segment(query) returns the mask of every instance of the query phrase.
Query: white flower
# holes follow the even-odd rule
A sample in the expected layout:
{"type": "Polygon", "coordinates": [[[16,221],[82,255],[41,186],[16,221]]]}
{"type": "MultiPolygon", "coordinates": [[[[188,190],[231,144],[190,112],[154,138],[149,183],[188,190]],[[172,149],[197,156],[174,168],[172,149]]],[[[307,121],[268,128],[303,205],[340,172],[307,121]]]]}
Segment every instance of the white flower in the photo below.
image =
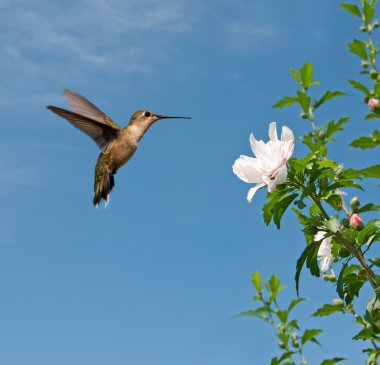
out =
{"type": "Polygon", "coordinates": [[[320,261],[319,263],[320,269],[321,272],[325,272],[329,270],[330,267],[333,262],[334,258],[331,252],[331,237],[324,238],[326,233],[324,231],[320,231],[315,235],[314,240],[317,241],[322,241],[318,251],[317,256],[320,261]]]}
{"type": "Polygon", "coordinates": [[[287,177],[287,169],[286,164],[292,155],[294,150],[294,136],[292,130],[286,126],[282,127],[281,141],[277,138],[276,123],[272,122],[269,126],[269,133],[270,141],[265,144],[262,140],[257,141],[251,133],[250,140],[251,147],[256,158],[241,155],[235,162],[233,166],[233,171],[242,181],[249,183],[256,183],[257,185],[249,190],[247,197],[248,202],[251,202],[254,195],[258,189],[267,185],[269,193],[275,191],[277,185],[285,182],[287,177]]]}

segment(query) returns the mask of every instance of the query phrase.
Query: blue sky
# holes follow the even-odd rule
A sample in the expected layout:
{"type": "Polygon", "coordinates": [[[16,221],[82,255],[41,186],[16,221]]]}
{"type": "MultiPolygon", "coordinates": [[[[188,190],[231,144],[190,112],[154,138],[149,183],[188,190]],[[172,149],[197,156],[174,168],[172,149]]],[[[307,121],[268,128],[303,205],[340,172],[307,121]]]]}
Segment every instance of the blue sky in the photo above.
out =
{"type": "MultiPolygon", "coordinates": [[[[294,216],[286,214],[281,231],[263,226],[261,211],[266,192],[259,191],[250,206],[245,200],[249,186],[232,175],[231,166],[239,154],[250,154],[248,135],[253,131],[258,138],[266,139],[268,124],[273,120],[291,127],[296,135],[302,135],[309,126],[298,118],[298,109],[275,110],[270,107],[279,99],[295,90],[288,67],[299,67],[306,61],[312,61],[324,89],[343,89],[350,93],[317,115],[317,123],[352,114],[351,122],[331,152],[338,161],[356,166],[378,162],[372,152],[346,151],[347,143],[360,133],[372,131],[374,122],[362,121],[367,110],[361,95],[348,87],[346,80],[359,72],[359,60],[348,54],[346,43],[359,35],[357,20],[342,11],[335,0],[268,1],[108,0],[76,1],[0,0],[0,54],[2,129],[0,137],[0,361],[8,365],[95,365],[112,364],[157,365],[192,364],[221,365],[266,364],[277,351],[270,328],[251,318],[232,319],[232,315],[252,307],[251,274],[258,269],[264,277],[277,273],[287,287],[283,300],[293,300],[295,263],[305,244],[294,216]],[[162,114],[192,116],[192,120],[168,120],[155,124],[144,137],[134,158],[116,176],[116,186],[107,209],[92,207],[93,170],[98,153],[95,143],[46,109],[45,105],[67,106],[61,93],[67,87],[84,95],[123,126],[135,110],[146,108],[162,114]]],[[[309,316],[320,305],[337,297],[332,287],[305,273],[301,280],[301,295],[311,299],[298,310],[304,328],[327,328],[320,338],[323,348],[313,347],[306,353],[310,364],[320,363],[324,357],[343,356],[349,364],[363,363],[362,344],[350,341],[357,328],[349,317],[338,316],[319,321],[309,316]]],[[[296,144],[295,156],[302,156],[303,147],[296,144]]]]}

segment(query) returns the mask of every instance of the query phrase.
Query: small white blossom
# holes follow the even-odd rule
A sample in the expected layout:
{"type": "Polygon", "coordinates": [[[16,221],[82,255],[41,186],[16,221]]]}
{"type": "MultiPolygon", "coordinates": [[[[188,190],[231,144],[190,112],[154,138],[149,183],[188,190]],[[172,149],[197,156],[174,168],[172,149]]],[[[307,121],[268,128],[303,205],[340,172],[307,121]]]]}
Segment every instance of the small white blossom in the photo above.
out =
{"type": "Polygon", "coordinates": [[[320,261],[319,260],[320,272],[324,272],[328,271],[331,266],[333,262],[334,258],[331,252],[331,237],[324,238],[326,233],[324,231],[320,231],[315,235],[314,240],[317,241],[322,241],[318,251],[317,256],[320,261]]]}
{"type": "Polygon", "coordinates": [[[257,185],[249,190],[247,197],[248,202],[251,202],[254,195],[258,189],[267,185],[269,193],[275,191],[278,184],[285,183],[287,176],[287,168],[286,164],[292,155],[294,150],[294,136],[292,130],[286,126],[282,127],[281,141],[277,137],[276,123],[272,122],[269,126],[269,135],[270,141],[265,144],[262,140],[257,141],[252,133],[250,137],[250,142],[255,158],[242,155],[235,162],[233,166],[233,172],[243,181],[249,183],[256,183],[257,185]]]}

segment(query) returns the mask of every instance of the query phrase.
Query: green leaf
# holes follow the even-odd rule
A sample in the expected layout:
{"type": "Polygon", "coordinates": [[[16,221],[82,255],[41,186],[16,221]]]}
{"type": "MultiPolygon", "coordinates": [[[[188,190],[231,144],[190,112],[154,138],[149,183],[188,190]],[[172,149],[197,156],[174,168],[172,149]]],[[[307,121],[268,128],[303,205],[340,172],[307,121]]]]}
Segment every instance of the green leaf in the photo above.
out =
{"type": "Polygon", "coordinates": [[[347,94],[346,93],[339,91],[331,91],[329,90],[325,92],[325,93],[319,100],[314,103],[314,107],[315,109],[322,105],[324,103],[338,96],[342,96],[347,94]]]}
{"type": "Polygon", "coordinates": [[[343,264],[342,269],[338,277],[337,284],[337,292],[339,296],[343,301],[344,298],[344,289],[343,280],[345,271],[347,267],[347,265],[345,264],[343,264]]]}
{"type": "Polygon", "coordinates": [[[273,217],[273,221],[276,225],[278,229],[280,229],[280,225],[281,219],[286,210],[293,201],[298,197],[298,193],[294,193],[282,199],[274,205],[273,210],[274,212],[273,217]]]}
{"type": "Polygon", "coordinates": [[[355,40],[348,44],[350,52],[358,56],[364,60],[367,60],[368,58],[367,54],[366,47],[365,43],[359,40],[355,39],[355,40]]]}
{"type": "Polygon", "coordinates": [[[375,265],[375,266],[380,268],[380,258],[372,258],[368,260],[375,265]]]}
{"type": "Polygon", "coordinates": [[[327,359],[322,362],[321,365],[333,365],[339,362],[346,360],[345,358],[336,358],[338,357],[331,359],[327,359]]]}
{"type": "Polygon", "coordinates": [[[282,323],[286,323],[287,322],[288,314],[286,311],[282,310],[279,310],[279,309],[275,311],[275,313],[278,317],[282,323]]]}
{"type": "Polygon", "coordinates": [[[346,123],[347,123],[350,118],[351,117],[343,117],[345,118],[340,118],[337,122],[333,121],[333,120],[329,122],[327,127],[326,134],[326,138],[329,138],[334,134],[339,131],[341,131],[343,130],[342,126],[346,123]]]}
{"type": "Polygon", "coordinates": [[[359,333],[352,338],[355,340],[369,340],[374,339],[375,334],[372,328],[367,328],[362,330],[359,333]]]}
{"type": "Polygon", "coordinates": [[[370,113],[366,115],[364,119],[367,120],[379,119],[380,117],[380,115],[378,114],[372,113],[370,113]]]}
{"type": "Polygon", "coordinates": [[[355,88],[363,92],[366,96],[370,97],[371,95],[371,93],[369,89],[361,83],[357,81],[353,80],[348,80],[351,85],[355,88]]]}
{"type": "Polygon", "coordinates": [[[366,225],[364,227],[358,234],[358,237],[357,237],[359,244],[366,244],[372,236],[376,234],[379,231],[380,227],[380,221],[379,219],[375,219],[373,220],[372,220],[366,225]]]}
{"type": "Polygon", "coordinates": [[[267,194],[268,201],[263,205],[263,215],[264,221],[267,226],[270,222],[274,214],[274,208],[275,204],[290,192],[292,191],[292,188],[286,188],[280,189],[280,188],[275,191],[275,192],[267,194]]]}
{"type": "Polygon", "coordinates": [[[258,272],[254,272],[253,276],[252,277],[252,282],[255,288],[259,293],[261,289],[261,280],[260,273],[258,272]]]}
{"type": "Polygon", "coordinates": [[[323,227],[324,225],[330,232],[335,233],[338,231],[339,231],[340,225],[340,223],[338,219],[334,217],[328,221],[323,223],[323,227]]]}
{"type": "Polygon", "coordinates": [[[237,314],[238,317],[243,316],[252,316],[260,318],[265,319],[267,314],[269,313],[269,311],[267,307],[260,307],[254,310],[248,310],[237,314]]]}
{"type": "Polygon", "coordinates": [[[304,298],[299,298],[292,300],[292,301],[289,306],[287,311],[290,312],[294,307],[306,299],[304,298]]]}
{"type": "Polygon", "coordinates": [[[315,337],[323,330],[315,329],[306,329],[302,337],[302,344],[304,344],[311,340],[315,339],[315,337]]]}
{"type": "Polygon", "coordinates": [[[368,203],[370,204],[367,204],[358,209],[358,213],[361,213],[371,211],[376,211],[380,209],[380,205],[376,205],[372,203],[368,203]]]}
{"type": "Polygon", "coordinates": [[[297,93],[298,97],[298,101],[301,106],[304,113],[308,113],[310,107],[311,101],[311,97],[307,96],[306,92],[300,91],[298,89],[297,93]]]}
{"type": "Polygon", "coordinates": [[[279,290],[280,286],[280,281],[278,277],[274,275],[272,275],[268,282],[271,290],[271,297],[272,295],[274,300],[275,299],[279,290]]]}
{"type": "Polygon", "coordinates": [[[361,172],[364,177],[371,178],[380,178],[380,164],[376,165],[374,165],[361,170],[361,172]]]}
{"type": "Polygon", "coordinates": [[[300,100],[296,97],[285,96],[285,97],[280,100],[274,105],[273,104],[273,108],[283,108],[291,105],[298,102],[300,100]]]}
{"type": "MultiPolygon", "coordinates": [[[[306,247],[297,261],[295,278],[297,295],[299,295],[299,279],[302,268],[306,261],[306,263],[307,267],[311,267],[307,265],[310,257],[312,258],[315,257],[316,264],[318,272],[318,273],[316,273],[315,268],[315,266],[313,266],[314,272],[312,272],[313,275],[318,276],[319,276],[319,272],[318,264],[316,260],[317,253],[319,248],[320,244],[319,242],[313,242],[306,246],[306,247]]],[[[310,264],[311,265],[311,261],[310,264]]]]}
{"type": "Polygon", "coordinates": [[[380,143],[380,142],[372,138],[372,137],[363,136],[361,137],[360,137],[351,142],[351,146],[356,148],[367,149],[377,147],[380,143]]]}
{"type": "Polygon", "coordinates": [[[344,3],[340,3],[342,4],[339,4],[342,8],[354,15],[360,18],[361,18],[361,12],[358,6],[353,4],[344,3]]]}
{"type": "Polygon", "coordinates": [[[366,25],[369,25],[375,13],[375,9],[374,8],[371,4],[366,1],[364,1],[363,4],[363,10],[364,20],[366,25]]]}
{"type": "Polygon", "coordinates": [[[344,306],[343,302],[337,305],[329,304],[327,304],[323,305],[321,308],[317,309],[318,310],[311,315],[315,317],[320,317],[327,316],[331,315],[331,314],[339,312],[344,313],[344,306]]]}
{"type": "Polygon", "coordinates": [[[291,73],[295,81],[300,85],[301,85],[301,78],[299,72],[294,69],[295,68],[290,68],[291,73]]]}
{"type": "Polygon", "coordinates": [[[312,82],[313,72],[314,72],[312,63],[308,62],[307,62],[301,67],[300,71],[300,75],[302,82],[303,87],[306,89],[312,84],[312,82]]]}

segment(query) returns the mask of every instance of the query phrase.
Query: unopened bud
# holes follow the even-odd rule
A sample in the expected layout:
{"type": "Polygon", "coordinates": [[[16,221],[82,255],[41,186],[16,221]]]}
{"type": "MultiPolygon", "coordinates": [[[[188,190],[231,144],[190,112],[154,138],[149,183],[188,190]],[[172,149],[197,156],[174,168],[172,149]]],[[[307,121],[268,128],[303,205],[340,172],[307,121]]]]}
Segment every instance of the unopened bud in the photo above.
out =
{"type": "Polygon", "coordinates": [[[378,72],[377,71],[372,69],[369,73],[371,78],[372,79],[376,80],[378,75],[378,72]]]}
{"type": "Polygon", "coordinates": [[[368,61],[363,60],[361,63],[361,66],[364,68],[368,68],[369,66],[370,65],[368,61]]]}
{"type": "Polygon", "coordinates": [[[378,99],[372,98],[368,101],[368,107],[373,111],[379,107],[380,103],[378,99]]]}
{"type": "Polygon", "coordinates": [[[302,112],[301,111],[300,116],[302,119],[307,119],[308,118],[308,114],[304,112],[302,112]]]}
{"type": "Polygon", "coordinates": [[[278,344],[281,349],[285,349],[286,347],[286,346],[285,342],[281,341],[280,340],[279,344],[278,344]]]}
{"type": "Polygon", "coordinates": [[[340,299],[336,298],[337,299],[333,299],[333,305],[337,305],[336,306],[344,304],[342,303],[344,302],[340,299]]]}
{"type": "Polygon", "coordinates": [[[380,27],[380,23],[377,19],[376,21],[374,21],[372,25],[373,29],[380,27]]]}
{"type": "Polygon", "coordinates": [[[326,135],[326,132],[322,130],[319,132],[319,137],[322,141],[325,137],[326,135]]]}
{"type": "Polygon", "coordinates": [[[353,214],[350,218],[350,227],[354,229],[355,230],[361,230],[363,228],[364,224],[363,220],[362,219],[359,214],[353,214]]]}
{"type": "Polygon", "coordinates": [[[352,198],[350,202],[350,206],[352,209],[355,214],[360,206],[360,201],[358,197],[356,196],[352,198]]]}
{"type": "Polygon", "coordinates": [[[361,32],[366,32],[367,31],[367,27],[365,26],[361,26],[360,29],[361,32]]]}
{"type": "Polygon", "coordinates": [[[343,165],[339,165],[335,170],[336,175],[339,175],[343,173],[344,171],[344,167],[343,165]]]}

